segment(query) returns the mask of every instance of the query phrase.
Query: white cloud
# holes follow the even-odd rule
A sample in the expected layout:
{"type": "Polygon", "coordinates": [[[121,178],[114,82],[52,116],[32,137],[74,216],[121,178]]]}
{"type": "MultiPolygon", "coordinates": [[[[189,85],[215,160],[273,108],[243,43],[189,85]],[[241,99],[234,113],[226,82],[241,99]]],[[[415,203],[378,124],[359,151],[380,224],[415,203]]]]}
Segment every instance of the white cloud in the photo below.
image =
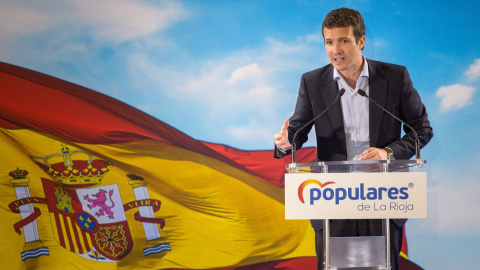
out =
{"type": "Polygon", "coordinates": [[[172,25],[172,23],[184,18],[187,14],[186,10],[177,2],[169,1],[163,1],[161,6],[134,1],[126,0],[104,0],[100,1],[68,0],[73,7],[72,11],[76,16],[75,21],[79,21],[90,26],[98,38],[103,39],[107,39],[116,42],[120,42],[151,34],[157,31],[162,30],[172,25]]]}
{"type": "Polygon", "coordinates": [[[181,68],[164,66],[147,55],[137,54],[131,57],[128,65],[132,73],[131,77],[141,77],[148,76],[144,87],[159,93],[149,93],[150,96],[166,96],[184,102],[195,104],[197,113],[201,112],[209,122],[219,123],[218,129],[226,133],[225,140],[229,142],[235,141],[235,145],[263,139],[264,143],[270,145],[273,135],[288,117],[295,103],[301,73],[321,66],[329,62],[322,52],[323,39],[316,35],[306,35],[289,42],[284,42],[271,38],[267,38],[265,43],[259,47],[247,50],[235,51],[223,57],[206,59],[202,61],[183,61],[181,68]],[[230,123],[243,123],[233,128],[230,123]],[[254,135],[250,130],[255,130],[254,135]]]}
{"type": "Polygon", "coordinates": [[[255,87],[249,90],[246,94],[246,95],[251,97],[254,98],[264,99],[268,98],[272,98],[273,94],[275,93],[275,89],[271,87],[265,86],[261,86],[259,87],[255,87]]]}
{"type": "Polygon", "coordinates": [[[225,128],[225,133],[232,137],[233,139],[248,142],[254,143],[260,141],[272,142],[275,131],[269,127],[266,127],[265,123],[260,123],[253,118],[247,125],[242,125],[232,126],[225,128]]]}
{"type": "Polygon", "coordinates": [[[152,2],[125,0],[104,0],[100,1],[84,0],[54,0],[46,2],[28,2],[0,0],[1,7],[0,12],[0,38],[14,39],[21,36],[38,32],[51,30],[55,32],[55,36],[67,34],[71,36],[86,34],[97,40],[106,40],[112,42],[121,42],[148,35],[152,33],[166,29],[174,23],[185,18],[189,13],[178,2],[172,1],[152,2]]]}
{"type": "Polygon", "coordinates": [[[470,86],[466,86],[461,84],[454,84],[456,85],[444,86],[439,88],[436,93],[436,97],[441,98],[440,108],[441,106],[441,111],[446,112],[452,110],[457,110],[462,108],[472,103],[472,98],[475,88],[470,86]]]}
{"type": "Polygon", "coordinates": [[[80,76],[84,85],[91,87],[97,87],[93,74],[99,74],[106,73],[111,67],[105,67],[104,63],[96,63],[108,57],[115,61],[108,64],[123,65],[123,60],[136,51],[144,51],[155,50],[164,52],[171,48],[170,39],[165,37],[164,31],[180,21],[188,18],[191,13],[177,1],[171,0],[160,1],[112,0],[93,1],[89,0],[12,1],[8,0],[0,0],[0,57],[3,61],[20,65],[26,67],[42,67],[43,72],[62,75],[64,79],[77,83],[80,76]],[[74,76],[69,77],[64,75],[65,66],[73,69],[74,76]]]}
{"type": "Polygon", "coordinates": [[[323,44],[324,40],[322,33],[315,33],[313,34],[309,34],[304,37],[306,41],[307,42],[311,42],[323,44]]]}
{"type": "Polygon", "coordinates": [[[23,6],[17,1],[0,1],[1,8],[0,9],[0,38],[3,40],[8,39],[12,36],[25,35],[44,30],[53,24],[54,20],[47,14],[39,12],[34,8],[27,6],[23,6]]]}
{"type": "MultiPolygon", "coordinates": [[[[378,38],[373,40],[373,47],[378,49],[380,48],[384,48],[388,46],[388,41],[384,39],[378,38]]],[[[368,43],[367,45],[369,45],[368,43]]]]}
{"type": "MultiPolygon", "coordinates": [[[[287,90],[283,84],[282,72],[307,71],[309,66],[317,67],[323,64],[319,62],[320,57],[311,55],[318,55],[319,48],[317,43],[310,43],[306,40],[312,40],[311,35],[290,43],[286,43],[275,40],[269,38],[263,47],[246,51],[238,51],[219,59],[207,59],[201,62],[186,63],[179,69],[161,67],[161,63],[153,62],[150,57],[138,53],[130,58],[130,64],[132,72],[138,72],[147,76],[158,84],[157,89],[170,96],[185,99],[197,100],[201,103],[210,104],[211,107],[220,106],[230,109],[239,108],[258,108],[259,104],[268,102],[267,98],[282,94],[282,91],[287,90]],[[311,61],[313,57],[316,61],[311,61]],[[250,60],[255,58],[255,62],[250,60]],[[220,100],[223,102],[213,102],[220,100]],[[240,107],[232,105],[241,105],[240,107]]],[[[295,85],[294,92],[299,88],[295,85]]],[[[299,81],[300,77],[295,79],[299,81]]]]}
{"type": "Polygon", "coordinates": [[[478,208],[480,205],[480,198],[478,195],[478,191],[480,188],[480,181],[472,179],[459,183],[454,183],[454,180],[459,176],[452,176],[451,180],[445,182],[437,189],[439,197],[438,205],[439,221],[439,228],[442,233],[458,234],[463,235],[476,235],[480,234],[480,213],[478,208]]]}
{"type": "Polygon", "coordinates": [[[237,81],[241,81],[249,79],[253,79],[255,80],[259,77],[261,76],[258,64],[257,63],[253,63],[236,69],[232,72],[230,78],[227,79],[225,83],[227,84],[227,85],[236,83],[237,81]]]}
{"type": "Polygon", "coordinates": [[[428,200],[428,215],[427,219],[416,220],[409,222],[410,230],[419,235],[426,236],[451,235],[480,235],[480,229],[480,198],[477,193],[480,188],[480,181],[473,176],[459,176],[457,172],[444,170],[440,168],[435,168],[435,172],[431,175],[434,180],[428,187],[429,191],[427,196],[428,200]]]}
{"type": "Polygon", "coordinates": [[[480,59],[475,59],[474,62],[465,73],[469,78],[470,80],[474,80],[479,77],[480,77],[480,59]]]}

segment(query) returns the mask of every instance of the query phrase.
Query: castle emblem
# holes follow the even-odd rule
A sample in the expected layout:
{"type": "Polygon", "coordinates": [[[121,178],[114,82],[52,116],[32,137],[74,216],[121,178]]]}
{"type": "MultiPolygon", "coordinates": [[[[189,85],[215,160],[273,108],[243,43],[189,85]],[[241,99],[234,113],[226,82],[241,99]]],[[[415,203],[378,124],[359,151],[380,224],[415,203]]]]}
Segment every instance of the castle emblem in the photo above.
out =
{"type": "Polygon", "coordinates": [[[57,209],[63,210],[72,213],[76,212],[75,211],[72,206],[72,198],[64,191],[63,187],[60,186],[55,188],[55,192],[54,193],[57,199],[57,203],[58,202],[56,205],[57,209]]]}

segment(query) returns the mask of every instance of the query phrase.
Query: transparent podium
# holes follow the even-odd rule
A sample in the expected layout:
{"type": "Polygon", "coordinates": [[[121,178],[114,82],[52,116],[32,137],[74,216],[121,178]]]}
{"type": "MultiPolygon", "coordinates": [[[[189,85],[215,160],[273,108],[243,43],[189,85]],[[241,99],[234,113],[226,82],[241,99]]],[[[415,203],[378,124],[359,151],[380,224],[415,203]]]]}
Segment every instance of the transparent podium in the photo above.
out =
{"type": "Polygon", "coordinates": [[[390,219],[426,218],[427,212],[427,205],[426,196],[427,188],[425,166],[426,160],[412,160],[342,161],[303,163],[294,163],[286,165],[287,173],[285,177],[285,211],[286,219],[319,219],[324,220],[324,269],[333,270],[347,269],[351,270],[356,269],[391,269],[390,236],[390,219]],[[378,219],[383,221],[383,232],[381,236],[344,237],[330,237],[331,227],[330,220],[338,219],[378,219]]]}

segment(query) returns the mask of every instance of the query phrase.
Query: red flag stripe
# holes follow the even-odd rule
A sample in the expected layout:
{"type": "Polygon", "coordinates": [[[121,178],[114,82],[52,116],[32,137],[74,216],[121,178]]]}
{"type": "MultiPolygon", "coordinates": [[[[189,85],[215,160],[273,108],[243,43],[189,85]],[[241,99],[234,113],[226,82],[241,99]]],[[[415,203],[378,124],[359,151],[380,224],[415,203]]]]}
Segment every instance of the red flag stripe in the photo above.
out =
{"type": "MultiPolygon", "coordinates": [[[[2,97],[0,101],[0,127],[14,129],[23,128],[35,130],[58,137],[67,141],[94,144],[105,144],[125,142],[146,139],[154,139],[210,157],[272,182],[278,181],[278,177],[283,175],[286,162],[282,160],[273,160],[273,151],[259,151],[250,156],[254,159],[239,157],[251,154],[247,151],[241,151],[226,146],[204,143],[194,139],[174,128],[122,102],[97,92],[53,77],[30,70],[0,62],[0,89],[2,97]],[[256,164],[260,164],[266,160],[270,161],[268,165],[278,167],[274,169],[263,165],[259,168],[256,164]]],[[[299,151],[298,158],[299,162],[312,161],[312,149],[304,153],[299,151]]]]}

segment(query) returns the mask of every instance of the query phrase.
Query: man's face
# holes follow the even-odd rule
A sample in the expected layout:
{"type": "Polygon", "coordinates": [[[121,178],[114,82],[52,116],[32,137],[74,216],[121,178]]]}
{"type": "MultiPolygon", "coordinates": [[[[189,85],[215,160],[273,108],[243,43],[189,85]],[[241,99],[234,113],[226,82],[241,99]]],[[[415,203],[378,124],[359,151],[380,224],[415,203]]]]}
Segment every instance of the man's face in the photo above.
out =
{"type": "Polygon", "coordinates": [[[326,53],[334,67],[343,75],[354,74],[360,71],[363,61],[361,50],[363,48],[365,41],[365,36],[362,36],[357,45],[353,33],[353,29],[350,25],[349,27],[331,28],[324,28],[323,31],[325,42],[326,53]]]}

